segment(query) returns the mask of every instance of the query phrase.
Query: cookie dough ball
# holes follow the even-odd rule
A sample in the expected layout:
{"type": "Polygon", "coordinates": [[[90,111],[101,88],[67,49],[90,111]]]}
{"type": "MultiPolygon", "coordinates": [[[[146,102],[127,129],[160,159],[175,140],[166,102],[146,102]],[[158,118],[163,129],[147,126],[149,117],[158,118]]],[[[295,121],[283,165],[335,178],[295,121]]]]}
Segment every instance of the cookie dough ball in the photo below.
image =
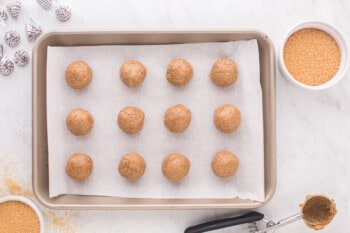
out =
{"type": "Polygon", "coordinates": [[[91,130],[94,124],[94,120],[91,114],[87,111],[83,109],[79,108],[74,108],[69,114],[66,119],[66,123],[67,127],[74,135],[79,136],[88,134],[91,130]]]}
{"type": "Polygon", "coordinates": [[[87,180],[89,177],[93,169],[93,161],[87,154],[81,153],[76,153],[72,155],[71,155],[66,164],[65,170],[68,176],[74,180],[79,181],[87,180]]]}
{"type": "Polygon", "coordinates": [[[224,178],[230,177],[234,175],[238,167],[239,163],[239,159],[232,153],[228,151],[221,151],[216,154],[212,160],[211,165],[211,167],[215,175],[219,177],[224,178]]]}
{"type": "Polygon", "coordinates": [[[124,133],[129,134],[134,134],[140,131],[143,127],[145,115],[143,111],[135,107],[129,106],[128,106],[120,110],[120,111],[118,115],[118,123],[119,127],[124,133]]]}
{"type": "Polygon", "coordinates": [[[129,87],[135,87],[140,85],[144,80],[146,76],[146,69],[144,65],[138,61],[134,60],[128,60],[130,61],[125,61],[122,65],[119,72],[120,73],[120,77],[124,84],[128,86],[129,87]]]}
{"type": "Polygon", "coordinates": [[[136,180],[140,178],[143,175],[146,168],[146,163],[142,156],[140,154],[136,153],[129,153],[124,155],[120,161],[118,168],[120,175],[130,180],[136,180]]]}
{"type": "Polygon", "coordinates": [[[307,226],[315,230],[320,230],[322,229],[332,221],[335,216],[337,212],[336,207],[334,200],[330,199],[324,195],[308,195],[304,203],[300,205],[304,221],[307,226]]]}
{"type": "Polygon", "coordinates": [[[225,104],[216,109],[216,110],[214,114],[214,123],[217,129],[224,133],[231,133],[238,129],[239,126],[241,121],[241,114],[238,108],[232,105],[226,104],[225,104]]]}
{"type": "Polygon", "coordinates": [[[218,60],[217,60],[212,67],[212,69],[209,76],[214,84],[221,87],[227,87],[231,85],[237,81],[238,75],[238,71],[236,63],[232,60],[227,58],[223,58],[218,60]]]}
{"type": "Polygon", "coordinates": [[[185,156],[181,154],[177,153],[172,153],[163,160],[162,167],[162,171],[164,176],[168,179],[172,181],[179,181],[183,179],[188,173],[190,168],[190,163],[189,159],[185,156]]]}
{"type": "Polygon", "coordinates": [[[193,76],[193,69],[190,63],[187,61],[183,59],[174,59],[176,60],[172,60],[168,66],[166,76],[167,76],[167,80],[172,84],[179,87],[187,85],[189,83],[193,76]]]}
{"type": "Polygon", "coordinates": [[[179,104],[177,104],[167,109],[165,113],[164,120],[164,124],[169,131],[175,133],[181,133],[185,131],[189,126],[191,121],[191,112],[186,106],[179,104]]]}
{"type": "Polygon", "coordinates": [[[92,71],[88,64],[82,61],[76,61],[72,63],[66,68],[65,75],[66,81],[69,86],[75,89],[80,89],[84,88],[89,85],[92,79],[92,71]]]}

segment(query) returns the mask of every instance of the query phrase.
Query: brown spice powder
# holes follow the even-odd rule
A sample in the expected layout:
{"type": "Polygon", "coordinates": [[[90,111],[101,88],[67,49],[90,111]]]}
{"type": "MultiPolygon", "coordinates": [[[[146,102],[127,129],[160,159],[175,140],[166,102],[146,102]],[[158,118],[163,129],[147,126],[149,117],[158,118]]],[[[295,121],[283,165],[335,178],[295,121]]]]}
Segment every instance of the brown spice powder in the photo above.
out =
{"type": "Polygon", "coordinates": [[[11,164],[6,163],[6,165],[4,160],[0,158],[0,177],[6,189],[7,190],[0,190],[0,196],[5,196],[9,194],[14,195],[25,196],[31,198],[33,197],[33,193],[31,189],[24,186],[28,186],[29,185],[24,185],[23,182],[17,182],[17,180],[13,179],[13,174],[9,171],[12,170],[9,166],[13,167],[14,166],[11,162],[11,164]]]}
{"type": "Polygon", "coordinates": [[[9,189],[9,190],[11,194],[16,195],[21,195],[23,193],[23,189],[22,188],[18,183],[13,180],[9,178],[4,179],[6,187],[9,189]]]}
{"type": "Polygon", "coordinates": [[[52,228],[52,230],[54,229],[58,232],[73,233],[77,232],[77,229],[78,225],[74,223],[72,223],[72,217],[71,211],[65,211],[62,216],[62,213],[60,214],[55,211],[49,211],[51,210],[48,211],[44,213],[45,218],[50,224],[52,228]]]}
{"type": "Polygon", "coordinates": [[[40,233],[40,225],[39,218],[31,207],[21,202],[17,201],[8,201],[0,204],[0,232],[13,233],[40,233]]]}
{"type": "Polygon", "coordinates": [[[340,49],[335,40],[327,33],[318,29],[307,28],[299,30],[292,34],[287,40],[284,46],[283,55],[284,63],[288,71],[297,81],[310,86],[315,86],[323,84],[331,79],[335,75],[339,68],[341,56],[340,49]]]}

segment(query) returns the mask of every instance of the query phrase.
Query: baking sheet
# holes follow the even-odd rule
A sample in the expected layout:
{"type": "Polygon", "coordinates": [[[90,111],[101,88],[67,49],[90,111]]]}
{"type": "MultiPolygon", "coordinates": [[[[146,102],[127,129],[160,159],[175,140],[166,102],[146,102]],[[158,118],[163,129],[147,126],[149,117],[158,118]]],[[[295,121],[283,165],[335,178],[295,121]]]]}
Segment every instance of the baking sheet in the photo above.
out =
{"type": "Polygon", "coordinates": [[[259,201],[264,201],[264,178],[262,105],[259,69],[259,54],[256,40],[235,42],[171,45],[137,46],[54,47],[48,47],[47,70],[47,94],[50,197],[66,194],[100,195],[124,197],[165,198],[231,198],[236,197],[259,201]],[[214,86],[208,77],[212,64],[220,57],[230,57],[237,62],[239,70],[239,79],[233,86],[224,89],[214,86]],[[191,161],[191,169],[187,178],[180,183],[171,183],[162,176],[161,167],[162,159],[171,152],[178,152],[186,155],[191,161]],[[234,133],[229,135],[220,133],[214,126],[212,117],[215,109],[223,103],[230,103],[239,107],[242,113],[241,127],[234,133]],[[94,170],[88,181],[78,183],[69,179],[65,174],[64,168],[67,159],[73,152],[82,152],[90,154],[94,161],[94,170]],[[178,135],[170,133],[163,125],[163,114],[168,107],[178,103],[184,104],[192,110],[192,122],[188,130],[178,135]],[[64,78],[65,67],[74,60],[85,60],[93,69],[93,79],[88,89],[77,91],[68,87],[64,78]],[[211,158],[217,151],[226,149],[236,153],[240,159],[240,166],[234,178],[222,180],[214,176],[210,167],[211,158]],[[133,105],[142,109],[146,114],[145,125],[140,133],[132,136],[124,134],[117,126],[116,117],[120,109],[127,105],[133,105]],[[147,167],[144,175],[138,182],[130,182],[121,177],[116,169],[122,155],[131,151],[139,152],[146,159],[147,167]],[[166,68],[170,60],[178,57],[187,59],[194,67],[194,76],[189,85],[183,88],[176,88],[167,82],[165,76],[166,68]],[[95,124],[91,134],[81,137],[73,136],[66,128],[65,119],[70,110],[78,106],[89,111],[94,116],[95,124]],[[129,59],[137,59],[147,67],[147,76],[144,82],[139,88],[133,89],[128,88],[120,81],[118,71],[122,62],[129,59]]]}

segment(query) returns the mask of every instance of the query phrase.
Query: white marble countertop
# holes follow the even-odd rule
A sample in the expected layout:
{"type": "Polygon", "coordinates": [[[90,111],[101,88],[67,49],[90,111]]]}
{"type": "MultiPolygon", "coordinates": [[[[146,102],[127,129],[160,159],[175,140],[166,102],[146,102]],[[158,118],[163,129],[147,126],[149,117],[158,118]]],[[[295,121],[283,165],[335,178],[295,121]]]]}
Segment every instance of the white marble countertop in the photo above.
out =
{"type": "MultiPolygon", "coordinates": [[[[341,82],[329,90],[318,92],[312,92],[299,89],[287,83],[277,70],[277,149],[278,177],[277,190],[273,199],[264,207],[259,210],[271,218],[277,220],[299,212],[298,204],[304,200],[306,193],[324,193],[334,198],[337,203],[339,213],[334,220],[323,232],[340,232],[349,227],[350,201],[350,173],[347,167],[350,163],[350,142],[350,86],[349,71],[341,82]]],[[[350,38],[350,1],[344,0],[295,1],[261,0],[183,1],[106,1],[82,0],[68,1],[74,13],[72,19],[65,23],[59,23],[56,19],[53,11],[42,10],[33,0],[22,0],[23,9],[17,21],[9,20],[6,27],[20,30],[22,37],[20,48],[31,51],[33,43],[26,40],[24,33],[24,24],[31,17],[46,30],[53,29],[150,29],[230,29],[251,28],[263,31],[271,37],[278,53],[280,44],[286,31],[296,24],[308,20],[322,20],[334,25],[342,32],[346,39],[350,38]]],[[[31,188],[31,66],[24,68],[16,68],[14,73],[8,77],[0,77],[0,196],[16,193],[28,195],[27,190],[31,188]],[[20,187],[15,186],[16,182],[20,187]]],[[[132,233],[141,232],[146,233],[164,232],[173,233],[182,232],[188,226],[207,220],[231,215],[237,212],[227,210],[197,211],[54,211],[41,207],[45,213],[47,224],[47,232],[115,232],[132,233]]],[[[313,232],[300,221],[282,229],[277,232],[313,232]]],[[[220,232],[245,232],[242,227],[225,229],[220,232]]],[[[6,52],[12,56],[15,50],[6,47],[6,52]]],[[[2,0],[0,4],[5,4],[10,1],[2,0]]]]}

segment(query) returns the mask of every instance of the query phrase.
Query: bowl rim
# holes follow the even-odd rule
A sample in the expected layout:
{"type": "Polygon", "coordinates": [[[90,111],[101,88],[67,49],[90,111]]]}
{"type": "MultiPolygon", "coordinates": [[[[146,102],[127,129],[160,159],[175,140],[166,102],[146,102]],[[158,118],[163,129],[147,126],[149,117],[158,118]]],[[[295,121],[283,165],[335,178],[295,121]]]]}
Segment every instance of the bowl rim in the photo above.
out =
{"type": "Polygon", "coordinates": [[[333,86],[339,82],[344,76],[348,68],[349,62],[348,53],[349,55],[348,47],[346,41],[344,37],[336,27],[328,23],[321,21],[304,21],[293,26],[285,35],[280,45],[279,56],[278,61],[280,70],[282,74],[289,82],[295,86],[305,89],[310,90],[322,90],[327,89],[333,86]],[[284,63],[283,55],[285,43],[291,35],[297,31],[307,28],[312,28],[321,30],[325,32],[331,36],[337,43],[340,49],[341,57],[339,68],[335,75],[331,79],[324,83],[320,85],[313,86],[307,85],[296,80],[289,72],[286,67],[284,63]]]}
{"type": "Polygon", "coordinates": [[[31,200],[27,198],[22,196],[11,195],[9,196],[1,197],[0,200],[0,204],[10,201],[18,201],[23,203],[31,207],[38,217],[40,225],[40,233],[45,233],[45,225],[44,218],[42,212],[36,204],[31,200]]]}

